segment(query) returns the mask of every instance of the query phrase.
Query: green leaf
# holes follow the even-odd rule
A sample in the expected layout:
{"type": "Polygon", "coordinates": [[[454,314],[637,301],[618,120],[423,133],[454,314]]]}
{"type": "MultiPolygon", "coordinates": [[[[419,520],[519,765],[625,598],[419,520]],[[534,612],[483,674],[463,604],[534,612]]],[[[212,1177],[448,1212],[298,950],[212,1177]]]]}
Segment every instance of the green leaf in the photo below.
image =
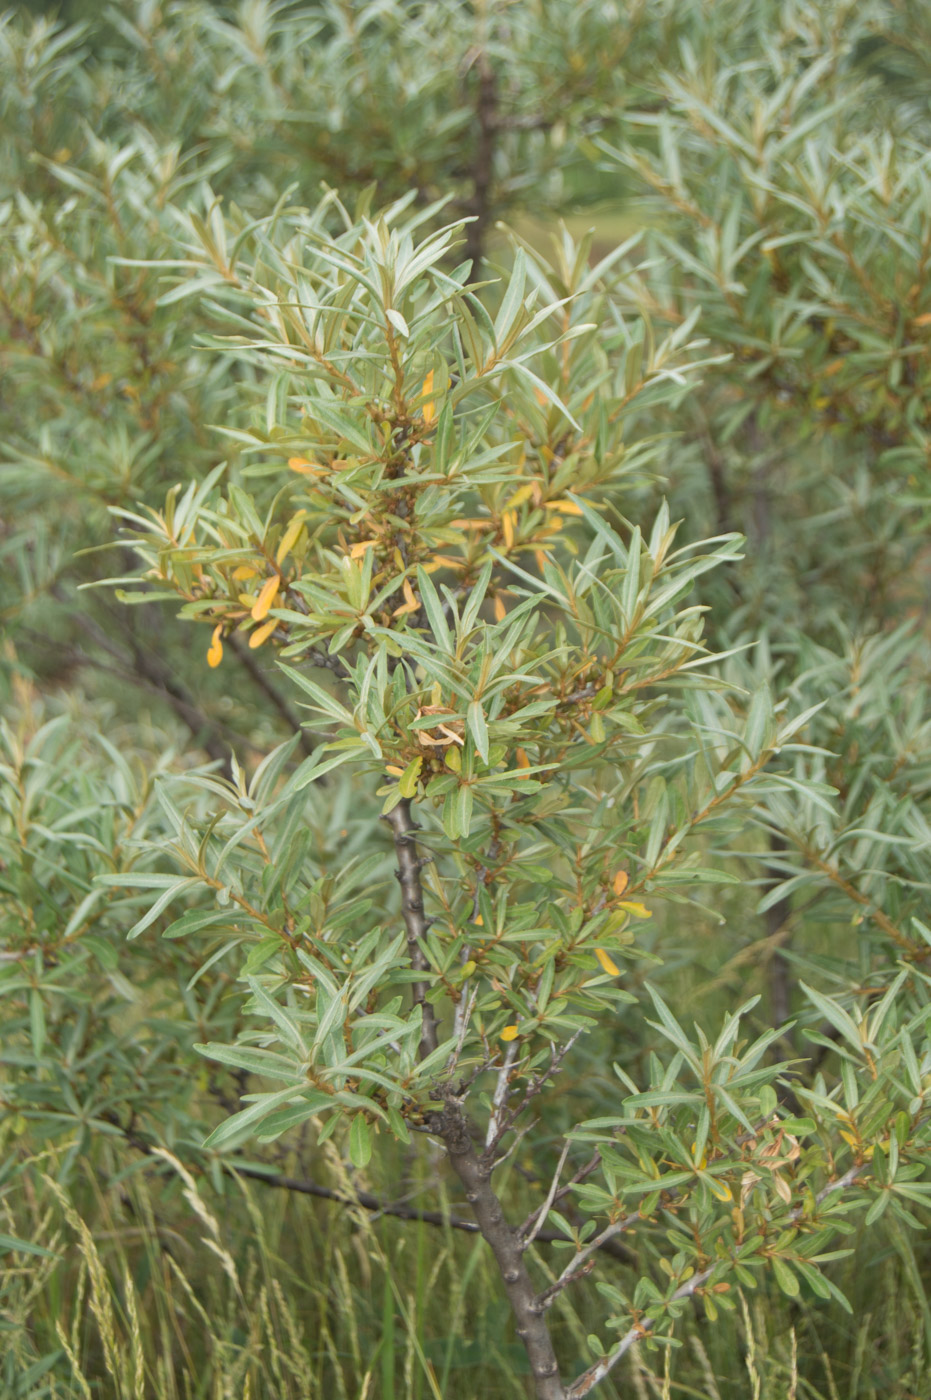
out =
{"type": "Polygon", "coordinates": [[[856,1025],[848,1013],[835,1001],[816,991],[801,980],[799,986],[825,1018],[841,1035],[860,1057],[863,1052],[863,1042],[856,1025]]]}
{"type": "Polygon", "coordinates": [[[349,1138],[349,1153],[352,1164],[359,1169],[365,1168],[371,1159],[372,1151],[371,1129],[363,1113],[357,1112],[353,1118],[349,1138]]]}
{"type": "Polygon", "coordinates": [[[238,1137],[248,1128],[263,1118],[273,1109],[288,1101],[297,1098],[301,1092],[293,1086],[273,1093],[260,1095],[246,1108],[227,1119],[208,1136],[203,1144],[205,1148],[217,1148],[238,1137]]]}
{"type": "Polygon", "coordinates": [[[422,566],[418,566],[417,571],[418,588],[432,630],[438,645],[448,654],[453,653],[452,640],[440,600],[430,576],[422,566]]]}
{"type": "Polygon", "coordinates": [[[398,782],[398,789],[401,797],[407,799],[415,797],[417,790],[419,776],[423,765],[423,756],[419,755],[407,766],[398,782]]]}
{"type": "Polygon", "coordinates": [[[489,753],[489,738],[484,714],[480,701],[473,701],[468,705],[467,714],[467,723],[477,751],[484,762],[488,763],[489,753]]]}
{"type": "Polygon", "coordinates": [[[782,1292],[793,1299],[800,1294],[800,1286],[798,1278],[785,1261],[775,1254],[770,1261],[778,1284],[782,1292]]]}
{"type": "Polygon", "coordinates": [[[147,929],[160,915],[163,911],[175,898],[186,890],[199,884],[199,880],[195,876],[178,880],[169,888],[165,889],[148,911],[129,929],[126,935],[127,939],[134,939],[147,929]]]}

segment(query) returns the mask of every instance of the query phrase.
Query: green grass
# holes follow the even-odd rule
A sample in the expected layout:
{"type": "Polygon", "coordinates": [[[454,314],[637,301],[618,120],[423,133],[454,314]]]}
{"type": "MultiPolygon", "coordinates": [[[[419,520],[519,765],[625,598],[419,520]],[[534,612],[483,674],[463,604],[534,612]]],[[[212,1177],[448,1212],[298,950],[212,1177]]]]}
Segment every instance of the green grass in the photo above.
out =
{"type": "MultiPolygon", "coordinates": [[[[0,1201],[0,1231],[45,1247],[50,1256],[8,1254],[0,1283],[1,1400],[97,1400],[325,1400],[522,1400],[529,1395],[527,1370],[484,1242],[460,1232],[370,1215],[226,1177],[220,1194],[207,1175],[194,1176],[174,1157],[117,1160],[109,1143],[94,1171],[88,1161],[64,1191],[54,1177],[61,1150],[23,1162],[0,1201]]],[[[921,1283],[928,1247],[921,1238],[874,1232],[867,1238],[852,1237],[859,1263],[841,1262],[834,1275],[853,1303],[853,1316],[804,1296],[792,1301],[774,1291],[748,1295],[712,1323],[697,1311],[680,1318],[671,1348],[652,1346],[631,1354],[597,1393],[607,1400],[688,1397],[709,1400],[911,1400],[931,1394],[931,1318],[921,1283]]],[[[631,1278],[627,1266],[606,1258],[593,1278],[562,1297],[553,1317],[557,1346],[568,1371],[591,1360],[586,1338],[599,1307],[594,1281],[631,1278]]],[[[444,1187],[430,1164],[400,1157],[387,1166],[419,1202],[433,1204],[444,1187]]],[[[335,1186],[348,1186],[345,1168],[332,1142],[315,1154],[313,1174],[335,1186]]],[[[544,1246],[535,1255],[542,1279],[560,1256],[544,1246]]],[[[507,1194],[518,1197],[525,1188],[513,1172],[507,1194]]]]}

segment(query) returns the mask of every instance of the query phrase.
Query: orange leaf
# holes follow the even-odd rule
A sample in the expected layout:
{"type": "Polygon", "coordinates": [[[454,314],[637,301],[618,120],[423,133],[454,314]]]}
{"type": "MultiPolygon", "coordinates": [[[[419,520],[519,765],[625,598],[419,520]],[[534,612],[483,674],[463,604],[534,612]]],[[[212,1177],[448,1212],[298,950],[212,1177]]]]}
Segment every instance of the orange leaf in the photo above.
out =
{"type": "Polygon", "coordinates": [[[357,559],[363,556],[367,549],[374,547],[378,544],[378,539],[368,539],[358,542],[351,546],[349,556],[352,559],[357,559]]]}
{"type": "Polygon", "coordinates": [[[223,656],[222,635],[223,624],[219,623],[213,630],[210,647],[207,652],[207,661],[210,668],[215,669],[220,665],[223,656]]]}
{"type": "Polygon", "coordinates": [[[394,610],[392,616],[402,616],[419,608],[419,602],[414,593],[409,580],[405,578],[403,582],[403,586],[402,590],[406,601],[402,606],[394,610]]]}
{"type": "Polygon", "coordinates": [[[493,607],[494,617],[497,622],[503,621],[507,614],[507,609],[503,599],[500,595],[494,598],[493,607]]]}
{"type": "Polygon", "coordinates": [[[323,469],[319,463],[315,463],[301,457],[293,457],[289,459],[287,464],[289,469],[297,473],[309,476],[313,476],[323,469]]]}
{"type": "Polygon", "coordinates": [[[622,896],[629,883],[629,875],[625,870],[621,869],[616,872],[613,882],[613,888],[616,895],[622,896]]]}
{"type": "Polygon", "coordinates": [[[274,631],[278,624],[276,619],[271,619],[252,632],[249,637],[249,648],[254,650],[260,647],[274,631]]]}
{"type": "Polygon", "coordinates": [[[254,621],[260,622],[264,620],[270,610],[279,587],[280,580],[278,574],[266,579],[251,610],[251,615],[254,621]]]}
{"type": "Polygon", "coordinates": [[[913,321],[913,325],[922,327],[931,324],[931,311],[918,316],[913,321]]]}
{"type": "Polygon", "coordinates": [[[605,950],[596,947],[595,954],[598,961],[605,972],[613,976],[620,976],[620,970],[605,950]]]}

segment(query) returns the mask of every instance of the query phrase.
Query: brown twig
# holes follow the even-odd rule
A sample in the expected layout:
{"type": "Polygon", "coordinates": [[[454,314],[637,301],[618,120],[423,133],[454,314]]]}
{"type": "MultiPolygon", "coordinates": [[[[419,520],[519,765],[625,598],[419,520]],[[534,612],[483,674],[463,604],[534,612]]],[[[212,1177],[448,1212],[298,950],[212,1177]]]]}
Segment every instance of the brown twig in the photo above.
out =
{"type": "MultiPolygon", "coordinates": [[[[386,1201],[368,1191],[358,1190],[352,1195],[325,1186],[308,1178],[300,1178],[279,1172],[270,1166],[268,1172],[257,1167],[241,1166],[219,1159],[220,1168],[227,1175],[256,1181],[269,1187],[315,1198],[346,1206],[357,1206],[373,1214],[474,1234],[480,1233],[480,1226],[476,1220],[445,1212],[418,1208],[403,1202],[386,1201]]],[[[156,1145],[131,1126],[123,1128],[114,1112],[105,1111],[99,1115],[102,1120],[120,1129],[125,1143],[148,1158],[153,1155],[156,1145]]],[[[535,1235],[535,1242],[544,1244],[570,1242],[570,1237],[559,1229],[542,1229],[535,1235]]],[[[228,1112],[235,1112],[235,1105],[227,1104],[228,1112]]]]}

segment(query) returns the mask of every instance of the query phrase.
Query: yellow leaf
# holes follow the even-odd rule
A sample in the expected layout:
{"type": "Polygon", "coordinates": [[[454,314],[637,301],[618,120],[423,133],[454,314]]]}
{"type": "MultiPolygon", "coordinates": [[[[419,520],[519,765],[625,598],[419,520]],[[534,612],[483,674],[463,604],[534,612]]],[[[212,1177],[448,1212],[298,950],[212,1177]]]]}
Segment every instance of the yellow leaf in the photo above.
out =
{"type": "Polygon", "coordinates": [[[516,760],[518,768],[525,769],[531,767],[529,758],[525,750],[521,747],[516,748],[516,760]]]}
{"type": "Polygon", "coordinates": [[[517,1024],[513,1024],[504,1028],[501,1034],[501,1040],[508,1042],[514,1041],[518,1036],[519,1032],[517,1024]]]}
{"type": "Polygon", "coordinates": [[[300,509],[294,517],[283,534],[276,553],[276,563],[280,567],[295,543],[302,528],[306,512],[300,509]]]}
{"type": "MultiPolygon", "coordinates": [[[[435,416],[435,404],[431,399],[423,403],[422,415],[424,423],[427,424],[431,422],[435,416]]],[[[431,370],[427,375],[423,383],[421,391],[421,395],[426,396],[432,393],[434,382],[434,371],[431,370]]]]}
{"type": "Polygon", "coordinates": [[[931,324],[931,312],[927,313],[924,313],[913,319],[913,325],[921,327],[931,324]]]}
{"type": "Polygon", "coordinates": [[[475,925],[482,926],[484,925],[483,916],[479,913],[472,921],[475,925]]]}
{"type": "Polygon", "coordinates": [[[512,514],[508,511],[503,511],[501,520],[504,542],[507,549],[512,548],[514,541],[514,520],[512,514]]]}
{"type": "Polygon", "coordinates": [[[258,574],[258,570],[254,565],[244,564],[237,567],[232,573],[231,578],[235,581],[242,581],[254,577],[258,574]]]}
{"type": "Polygon", "coordinates": [[[629,883],[629,876],[625,870],[621,869],[616,872],[613,882],[613,888],[616,895],[622,896],[629,883]]]}
{"type": "Polygon", "coordinates": [[[404,770],[401,766],[393,764],[387,764],[385,770],[387,774],[397,777],[402,776],[404,770]]]}
{"type": "Polygon", "coordinates": [[[511,510],[515,509],[533,496],[537,488],[536,482],[531,482],[517,489],[508,501],[506,509],[511,510]]]}
{"type": "Polygon", "coordinates": [[[638,901],[622,901],[619,907],[631,913],[635,917],[644,919],[652,917],[652,911],[648,910],[644,904],[638,901]]]}
{"type": "Polygon", "coordinates": [[[267,615],[272,605],[280,583],[278,575],[274,575],[265,581],[251,610],[252,620],[259,622],[263,621],[267,615]]]}
{"type": "Polygon", "coordinates": [[[603,970],[613,976],[619,976],[621,971],[604,949],[596,948],[595,955],[603,970]]]}
{"type": "Polygon", "coordinates": [[[252,632],[249,637],[249,648],[254,650],[260,647],[274,631],[277,625],[276,619],[271,619],[252,632]]]}
{"type": "Polygon", "coordinates": [[[210,668],[215,669],[220,665],[223,656],[222,635],[223,624],[219,623],[213,630],[210,647],[207,652],[207,661],[210,668]]]}
{"type": "Polygon", "coordinates": [[[567,499],[559,499],[544,503],[544,509],[549,510],[555,510],[564,515],[569,515],[582,516],[583,512],[581,508],[577,503],[567,499]]]}

